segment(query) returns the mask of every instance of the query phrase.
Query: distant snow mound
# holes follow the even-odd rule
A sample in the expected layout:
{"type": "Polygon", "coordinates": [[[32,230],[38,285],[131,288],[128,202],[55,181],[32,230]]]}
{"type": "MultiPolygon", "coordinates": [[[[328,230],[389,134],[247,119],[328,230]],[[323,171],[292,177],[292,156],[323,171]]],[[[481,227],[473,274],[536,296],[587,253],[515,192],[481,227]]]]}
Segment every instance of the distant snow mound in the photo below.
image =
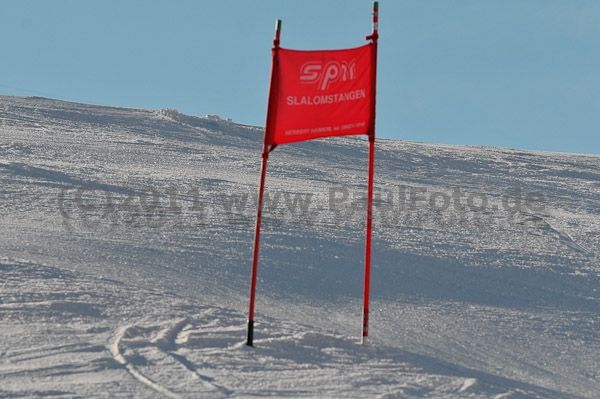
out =
{"type": "Polygon", "coordinates": [[[217,114],[208,114],[204,117],[202,118],[207,119],[211,121],[221,122],[223,121],[228,122],[232,122],[232,119],[230,118],[223,119],[217,114]]]}
{"type": "MultiPolygon", "coordinates": [[[[177,109],[168,107],[160,110],[158,112],[160,115],[168,117],[175,120],[178,120],[190,118],[196,118],[193,116],[191,116],[180,113],[177,109]]],[[[234,121],[230,118],[223,119],[217,114],[208,114],[205,116],[199,118],[214,122],[228,122],[230,123],[234,121]]]]}
{"type": "Polygon", "coordinates": [[[206,119],[214,121],[222,121],[223,119],[217,114],[207,114],[205,117],[206,119]]]}
{"type": "Polygon", "coordinates": [[[166,107],[168,108],[164,108],[158,111],[160,115],[162,115],[174,118],[179,117],[177,116],[181,115],[179,111],[177,110],[178,109],[166,107]]]}

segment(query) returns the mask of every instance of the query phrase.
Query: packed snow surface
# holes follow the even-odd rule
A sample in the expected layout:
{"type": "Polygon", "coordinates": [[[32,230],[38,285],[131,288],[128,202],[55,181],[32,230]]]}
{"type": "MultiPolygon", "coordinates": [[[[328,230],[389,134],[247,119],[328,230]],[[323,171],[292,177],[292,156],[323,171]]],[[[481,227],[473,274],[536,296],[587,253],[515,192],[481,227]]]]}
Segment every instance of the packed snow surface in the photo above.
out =
{"type": "Polygon", "coordinates": [[[377,140],[369,346],[360,346],[368,140],[363,136],[336,138],[280,146],[270,154],[257,287],[255,347],[244,346],[256,201],[263,129],[214,118],[198,118],[174,112],[77,104],[47,99],[0,96],[0,397],[215,398],[283,397],[300,398],[600,398],[600,157],[493,148],[436,145],[390,140],[377,140]]]}

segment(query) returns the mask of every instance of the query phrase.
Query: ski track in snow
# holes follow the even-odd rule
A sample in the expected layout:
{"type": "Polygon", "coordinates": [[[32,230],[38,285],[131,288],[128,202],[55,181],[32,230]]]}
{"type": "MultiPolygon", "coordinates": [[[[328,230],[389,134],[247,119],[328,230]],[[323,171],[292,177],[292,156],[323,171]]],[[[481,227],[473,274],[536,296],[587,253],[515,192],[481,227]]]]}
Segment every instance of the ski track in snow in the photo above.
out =
{"type": "Polygon", "coordinates": [[[189,116],[173,112],[86,105],[46,99],[0,96],[0,216],[3,226],[0,244],[0,397],[220,398],[275,397],[306,398],[600,398],[600,250],[600,156],[559,154],[496,148],[447,146],[378,139],[375,158],[375,198],[369,347],[359,346],[364,246],[364,217],[359,198],[366,185],[366,141],[363,137],[337,138],[278,147],[270,158],[259,265],[255,348],[244,346],[249,270],[262,137],[261,128],[189,116]],[[463,206],[471,193],[485,194],[487,207],[471,209],[429,203],[432,195],[451,197],[454,189],[461,189],[463,206]],[[541,207],[504,209],[515,205],[514,190],[542,195],[541,207]],[[349,198],[340,209],[330,209],[332,191],[349,198]],[[302,214],[307,197],[311,208],[302,214]]]}
{"type": "MultiPolygon", "coordinates": [[[[203,388],[209,392],[214,391],[225,394],[229,394],[232,392],[217,386],[210,382],[210,378],[200,375],[195,367],[183,356],[177,354],[175,350],[178,342],[187,342],[179,337],[185,327],[190,327],[187,318],[182,318],[171,326],[163,328],[151,341],[145,342],[135,342],[129,349],[135,353],[135,348],[149,347],[156,348],[159,352],[153,354],[163,355],[177,362],[185,370],[180,370],[181,375],[188,373],[193,380],[200,382],[203,388]]],[[[119,329],[109,349],[116,361],[124,365],[132,376],[142,383],[147,385],[156,391],[172,398],[179,398],[183,396],[172,391],[168,388],[155,382],[149,377],[138,371],[134,365],[127,360],[120,347],[123,337],[127,336],[131,341],[135,336],[135,332],[136,326],[132,325],[128,325],[119,329]]],[[[189,336],[189,331],[185,336],[189,336]]],[[[195,394],[199,394],[196,390],[195,394]]]]}
{"type": "Polygon", "coordinates": [[[136,370],[134,366],[126,360],[120,351],[119,346],[120,341],[124,335],[131,326],[125,326],[119,330],[113,344],[110,346],[110,350],[115,360],[124,365],[130,374],[136,379],[142,383],[147,385],[151,388],[160,393],[168,397],[173,398],[179,398],[179,395],[176,394],[164,387],[151,380],[136,370]]]}

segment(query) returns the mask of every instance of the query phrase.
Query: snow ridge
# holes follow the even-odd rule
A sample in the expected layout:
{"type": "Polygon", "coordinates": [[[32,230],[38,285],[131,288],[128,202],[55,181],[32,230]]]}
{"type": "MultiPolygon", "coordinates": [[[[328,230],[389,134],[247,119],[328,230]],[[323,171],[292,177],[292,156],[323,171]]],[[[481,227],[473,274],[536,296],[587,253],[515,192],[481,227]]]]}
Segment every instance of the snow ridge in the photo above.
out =
{"type": "Polygon", "coordinates": [[[255,349],[244,346],[249,271],[263,129],[214,118],[201,118],[174,112],[78,104],[48,99],[0,96],[0,216],[2,223],[0,249],[0,397],[190,397],[397,398],[600,398],[600,336],[600,157],[494,148],[438,145],[377,139],[375,159],[375,192],[370,347],[359,346],[362,291],[367,146],[366,137],[346,137],[279,146],[270,156],[257,289],[255,349]]]}

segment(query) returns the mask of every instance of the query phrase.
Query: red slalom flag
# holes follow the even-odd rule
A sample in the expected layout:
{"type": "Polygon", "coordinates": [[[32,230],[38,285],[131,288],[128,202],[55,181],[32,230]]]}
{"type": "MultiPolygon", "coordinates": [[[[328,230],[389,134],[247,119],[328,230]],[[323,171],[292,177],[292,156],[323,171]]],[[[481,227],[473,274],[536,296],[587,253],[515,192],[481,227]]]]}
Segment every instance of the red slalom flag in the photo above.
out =
{"type": "Polygon", "coordinates": [[[361,342],[366,345],[368,335],[373,189],[375,132],[375,101],[379,3],[375,1],[373,5],[373,33],[366,37],[370,44],[356,48],[340,50],[310,51],[300,51],[280,48],[281,20],[277,20],[271,71],[271,75],[263,149],[252,263],[249,309],[246,344],[253,347],[254,333],[254,316],[263,198],[269,153],[280,144],[334,136],[368,134],[369,144],[367,195],[367,213],[363,307],[361,342]]]}
{"type": "Polygon", "coordinates": [[[370,126],[371,103],[375,89],[371,87],[373,42],[357,48],[325,51],[302,51],[279,48],[274,53],[274,64],[272,80],[275,86],[273,93],[275,97],[269,110],[269,116],[273,115],[272,125],[267,129],[265,140],[269,146],[333,136],[367,134],[370,126]]]}

